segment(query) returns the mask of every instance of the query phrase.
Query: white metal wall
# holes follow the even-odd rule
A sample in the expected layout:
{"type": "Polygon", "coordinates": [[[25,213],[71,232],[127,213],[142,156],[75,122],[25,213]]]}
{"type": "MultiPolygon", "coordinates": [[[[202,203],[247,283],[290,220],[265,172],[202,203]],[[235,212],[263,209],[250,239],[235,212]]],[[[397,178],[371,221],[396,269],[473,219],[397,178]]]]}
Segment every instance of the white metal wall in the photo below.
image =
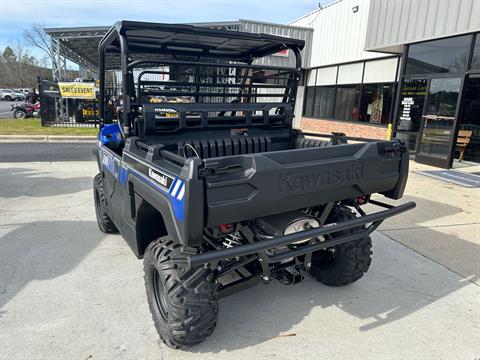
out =
{"type": "MultiPolygon", "coordinates": [[[[313,33],[312,29],[279,24],[268,23],[242,19],[239,19],[239,30],[242,31],[256,33],[262,33],[287,37],[305,40],[305,46],[302,52],[302,67],[306,67],[308,60],[310,57],[311,45],[313,33]]],[[[257,64],[277,66],[295,66],[295,55],[290,51],[286,57],[273,55],[258,59],[253,63],[257,64]]]]}
{"type": "Polygon", "coordinates": [[[470,32],[480,31],[480,0],[371,0],[365,47],[366,49],[402,52],[403,44],[470,32]]]}
{"type": "Polygon", "coordinates": [[[370,5],[370,0],[340,0],[330,5],[306,15],[292,22],[290,25],[305,27],[311,27],[314,29],[310,61],[305,67],[314,67],[375,58],[384,57],[385,54],[364,51],[369,9],[370,5]],[[358,9],[355,13],[354,10],[358,5],[358,9]]]}

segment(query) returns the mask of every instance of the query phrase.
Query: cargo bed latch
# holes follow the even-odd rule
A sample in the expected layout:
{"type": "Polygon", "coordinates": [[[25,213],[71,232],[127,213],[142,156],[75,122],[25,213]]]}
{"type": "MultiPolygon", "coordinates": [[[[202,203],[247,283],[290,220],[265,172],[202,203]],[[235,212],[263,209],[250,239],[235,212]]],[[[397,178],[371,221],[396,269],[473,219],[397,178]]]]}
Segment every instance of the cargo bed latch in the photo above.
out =
{"type": "Polygon", "coordinates": [[[203,172],[206,176],[211,175],[218,175],[229,174],[237,172],[242,170],[242,166],[239,164],[234,164],[230,165],[227,165],[222,167],[212,168],[204,167],[203,172]]]}
{"type": "Polygon", "coordinates": [[[406,152],[406,146],[401,142],[391,142],[383,148],[384,152],[386,155],[394,153],[398,153],[402,154],[406,152]]]}

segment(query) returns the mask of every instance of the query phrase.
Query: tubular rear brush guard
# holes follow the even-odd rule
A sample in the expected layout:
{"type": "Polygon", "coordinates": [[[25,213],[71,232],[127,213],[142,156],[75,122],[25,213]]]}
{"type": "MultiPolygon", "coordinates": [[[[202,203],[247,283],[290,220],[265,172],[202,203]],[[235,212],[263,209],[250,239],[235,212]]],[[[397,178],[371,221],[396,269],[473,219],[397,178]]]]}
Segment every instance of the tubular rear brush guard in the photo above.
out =
{"type": "Polygon", "coordinates": [[[237,246],[232,248],[210,251],[188,257],[189,264],[194,267],[204,264],[212,264],[220,260],[254,254],[265,250],[303,240],[306,240],[318,236],[330,234],[362,226],[371,223],[364,230],[351,234],[338,237],[315,244],[309,245],[284,253],[274,256],[265,255],[267,263],[274,263],[289,258],[302,255],[348,242],[367,236],[373,232],[385,219],[399,214],[414,208],[417,204],[412,201],[398,206],[394,206],[375,200],[370,200],[369,203],[388,209],[375,213],[361,216],[357,218],[339,223],[283,236],[270,240],[258,241],[250,244],[237,246]]]}

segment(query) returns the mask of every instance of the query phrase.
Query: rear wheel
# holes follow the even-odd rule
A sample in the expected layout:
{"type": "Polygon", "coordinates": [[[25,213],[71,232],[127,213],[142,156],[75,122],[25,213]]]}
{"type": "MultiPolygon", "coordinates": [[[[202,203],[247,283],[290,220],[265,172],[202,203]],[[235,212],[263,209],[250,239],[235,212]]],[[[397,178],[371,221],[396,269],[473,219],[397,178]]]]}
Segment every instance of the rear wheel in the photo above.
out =
{"type": "MultiPolygon", "coordinates": [[[[324,284],[331,286],[342,286],[350,284],[360,279],[368,270],[371,263],[371,257],[372,253],[371,248],[372,244],[369,236],[362,238],[312,253],[312,258],[310,272],[313,277],[324,284]]],[[[355,218],[355,215],[348,207],[338,206],[335,207],[327,220],[329,222],[340,222],[355,218]]],[[[349,234],[354,232],[359,229],[353,229],[334,234],[338,236],[349,234]]]]}
{"type": "Polygon", "coordinates": [[[7,94],[4,98],[5,101],[9,101],[14,100],[8,95],[7,94]]]}
{"type": "Polygon", "coordinates": [[[26,113],[24,111],[20,110],[15,110],[13,116],[15,117],[13,118],[20,119],[25,119],[26,117],[26,113]]]}
{"type": "Polygon", "coordinates": [[[100,230],[105,233],[117,233],[118,230],[113,222],[107,212],[107,208],[103,188],[103,180],[101,174],[97,174],[94,179],[94,198],[96,214],[97,223],[100,230]]]}
{"type": "Polygon", "coordinates": [[[213,272],[203,267],[189,267],[186,256],[181,250],[181,246],[165,237],[152,242],[148,247],[144,255],[145,286],[149,305],[157,332],[164,343],[169,347],[176,348],[191,346],[203,341],[212,333],[216,325],[218,310],[217,289],[213,272]]]}

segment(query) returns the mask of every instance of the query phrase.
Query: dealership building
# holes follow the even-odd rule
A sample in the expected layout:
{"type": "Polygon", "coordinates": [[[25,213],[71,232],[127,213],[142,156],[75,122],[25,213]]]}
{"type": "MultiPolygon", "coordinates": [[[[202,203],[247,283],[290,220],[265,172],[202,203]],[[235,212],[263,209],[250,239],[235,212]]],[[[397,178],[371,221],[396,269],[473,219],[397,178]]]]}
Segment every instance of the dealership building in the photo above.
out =
{"type": "MultiPolygon", "coordinates": [[[[215,23],[202,23],[197,25],[231,30],[273,34],[303,39],[306,43],[302,63],[304,71],[296,103],[295,126],[309,132],[325,133],[342,132],[352,137],[383,139],[389,137],[389,128],[393,128],[393,136],[406,140],[412,156],[419,162],[447,168],[457,163],[454,159],[459,157],[462,149],[457,143],[465,144],[463,154],[465,161],[480,161],[480,34],[480,0],[339,0],[326,6],[317,9],[287,24],[274,24],[249,20],[215,23]]],[[[58,55],[80,64],[81,69],[98,69],[97,46],[109,27],[47,29],[58,55]]],[[[263,64],[283,66],[294,63],[293,53],[284,52],[260,60],[263,64]]],[[[61,74],[61,69],[54,69],[54,73],[61,74]]],[[[56,60],[55,64],[66,64],[56,60]]]]}
{"type": "Polygon", "coordinates": [[[386,138],[389,124],[393,124],[394,136],[405,140],[416,161],[442,167],[452,167],[454,157],[459,157],[457,142],[468,142],[464,155],[465,160],[480,161],[480,35],[475,32],[480,31],[480,1],[470,0],[430,0],[426,1],[406,0],[341,0],[302,16],[289,24],[314,29],[309,57],[306,61],[304,85],[301,92],[303,104],[301,117],[297,118],[297,125],[305,130],[316,132],[340,131],[355,137],[386,138]]]}

